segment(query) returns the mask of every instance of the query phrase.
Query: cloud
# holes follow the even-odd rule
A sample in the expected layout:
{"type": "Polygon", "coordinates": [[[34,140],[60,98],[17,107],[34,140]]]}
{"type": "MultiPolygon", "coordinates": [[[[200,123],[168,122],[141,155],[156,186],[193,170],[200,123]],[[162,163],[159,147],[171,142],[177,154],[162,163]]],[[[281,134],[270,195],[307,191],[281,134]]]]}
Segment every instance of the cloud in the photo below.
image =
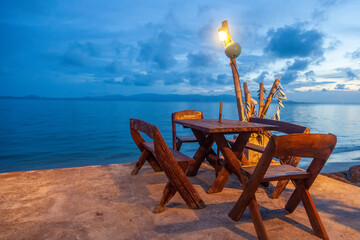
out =
{"type": "Polygon", "coordinates": [[[219,74],[216,79],[215,83],[222,85],[227,85],[232,83],[233,79],[233,78],[226,74],[219,74]]]}
{"type": "Polygon", "coordinates": [[[206,68],[214,66],[216,63],[214,56],[211,55],[203,52],[199,52],[197,53],[189,53],[187,56],[188,64],[189,68],[206,68]]]}
{"type": "Polygon", "coordinates": [[[161,70],[159,71],[155,70],[150,72],[141,73],[131,72],[126,73],[124,76],[111,79],[107,79],[103,81],[103,83],[110,84],[117,84],[131,86],[129,85],[138,86],[152,86],[161,82],[165,85],[176,85],[184,82],[184,81],[188,76],[186,73],[173,71],[167,72],[161,70]]]}
{"type": "Polygon", "coordinates": [[[203,85],[209,82],[216,82],[216,79],[213,78],[212,75],[202,71],[190,70],[188,73],[188,77],[190,85],[195,86],[203,85]]]}
{"type": "Polygon", "coordinates": [[[348,88],[345,87],[345,84],[337,84],[335,88],[336,89],[340,90],[344,90],[348,88]]]}
{"type": "Polygon", "coordinates": [[[169,69],[174,66],[177,62],[173,54],[172,45],[173,37],[165,32],[160,32],[154,39],[150,39],[144,42],[140,41],[137,43],[140,48],[140,53],[137,59],[140,62],[150,63],[154,67],[160,69],[165,70],[169,69]]]}
{"type": "Polygon", "coordinates": [[[121,72],[122,68],[123,70],[123,65],[118,61],[114,60],[114,61],[107,66],[106,65],[106,70],[110,73],[117,73],[121,72]]]}
{"type": "Polygon", "coordinates": [[[345,74],[346,78],[349,80],[359,79],[359,76],[353,72],[354,71],[350,68],[337,68],[336,70],[344,74],[345,74]]]}
{"type": "Polygon", "coordinates": [[[352,59],[359,59],[360,57],[360,48],[359,48],[351,54],[352,59]]]}
{"type": "Polygon", "coordinates": [[[258,83],[264,82],[264,79],[270,74],[266,71],[263,71],[259,76],[252,80],[258,83]]]}
{"type": "Polygon", "coordinates": [[[282,76],[281,80],[284,85],[288,84],[296,80],[299,76],[299,71],[302,71],[306,69],[310,63],[308,59],[295,59],[293,63],[288,63],[288,65],[283,76],[282,76]]]}
{"type": "Polygon", "coordinates": [[[270,53],[279,58],[288,58],[299,57],[303,58],[308,57],[317,58],[323,56],[323,35],[319,31],[315,30],[305,30],[301,24],[296,25],[286,26],[271,30],[267,32],[267,36],[270,40],[268,44],[265,49],[265,51],[270,53]]]}
{"type": "Polygon", "coordinates": [[[305,75],[307,80],[310,81],[315,81],[314,75],[315,75],[314,71],[311,70],[311,71],[306,72],[305,75]]]}
{"type": "Polygon", "coordinates": [[[295,70],[300,71],[304,70],[308,67],[309,63],[310,62],[306,59],[303,60],[299,59],[295,59],[293,63],[289,67],[288,65],[288,70],[295,70]]]}
{"type": "Polygon", "coordinates": [[[84,44],[82,44],[78,42],[75,42],[70,44],[65,52],[62,57],[62,63],[65,65],[80,66],[84,66],[88,64],[90,60],[91,57],[99,57],[100,55],[100,48],[93,44],[88,42],[84,44]]]}
{"type": "Polygon", "coordinates": [[[285,85],[290,83],[294,81],[298,78],[298,73],[297,71],[293,71],[289,70],[291,71],[287,71],[282,75],[281,79],[281,83],[285,85]]]}

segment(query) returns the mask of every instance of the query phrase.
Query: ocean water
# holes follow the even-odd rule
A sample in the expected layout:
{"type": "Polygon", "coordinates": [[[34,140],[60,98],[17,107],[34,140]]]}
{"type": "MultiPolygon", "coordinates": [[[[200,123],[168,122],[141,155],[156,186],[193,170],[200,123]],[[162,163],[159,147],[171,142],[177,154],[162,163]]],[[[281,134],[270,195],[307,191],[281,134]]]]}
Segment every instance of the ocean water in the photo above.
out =
{"type": "MultiPolygon", "coordinates": [[[[151,102],[129,101],[90,101],[68,100],[34,100],[0,99],[0,172],[5,172],[96,165],[136,161],[139,156],[139,152],[131,137],[129,129],[129,118],[139,118],[157,125],[168,144],[171,146],[171,113],[179,110],[191,109],[203,111],[205,118],[218,118],[219,103],[215,102],[151,102]]],[[[285,108],[281,112],[281,120],[295,123],[309,127],[312,133],[334,133],[338,138],[338,143],[326,166],[324,171],[344,170],[353,165],[360,164],[360,105],[342,104],[301,104],[285,103],[285,108]]],[[[223,111],[223,118],[237,119],[237,110],[235,102],[224,102],[223,111]]],[[[191,155],[197,150],[197,143],[192,144],[183,144],[182,152],[191,155]]],[[[271,117],[275,110],[275,104],[269,110],[267,117],[271,117]]],[[[184,134],[188,131],[178,126],[180,134],[184,134]]],[[[306,159],[301,162],[300,167],[305,167],[308,162],[306,159]]]]}

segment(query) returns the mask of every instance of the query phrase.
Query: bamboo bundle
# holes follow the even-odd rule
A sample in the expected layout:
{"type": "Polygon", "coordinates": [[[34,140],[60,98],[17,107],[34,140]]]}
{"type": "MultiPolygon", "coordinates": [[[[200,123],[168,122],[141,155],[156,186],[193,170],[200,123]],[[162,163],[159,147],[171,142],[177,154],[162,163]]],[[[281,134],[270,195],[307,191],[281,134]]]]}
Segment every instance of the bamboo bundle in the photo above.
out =
{"type": "Polygon", "coordinates": [[[272,100],[273,96],[277,90],[280,83],[280,81],[281,77],[280,77],[278,78],[274,81],[274,82],[268,97],[267,97],[265,105],[263,108],[262,112],[260,113],[259,111],[259,118],[265,118],[266,114],[272,100]]]}
{"type": "Polygon", "coordinates": [[[247,82],[243,82],[244,91],[245,99],[245,116],[247,120],[251,118],[252,112],[252,110],[251,95],[248,89],[247,82]]]}
{"type": "Polygon", "coordinates": [[[264,105],[264,84],[262,83],[260,83],[259,90],[259,111],[258,113],[260,118],[260,115],[262,112],[264,105]]]}

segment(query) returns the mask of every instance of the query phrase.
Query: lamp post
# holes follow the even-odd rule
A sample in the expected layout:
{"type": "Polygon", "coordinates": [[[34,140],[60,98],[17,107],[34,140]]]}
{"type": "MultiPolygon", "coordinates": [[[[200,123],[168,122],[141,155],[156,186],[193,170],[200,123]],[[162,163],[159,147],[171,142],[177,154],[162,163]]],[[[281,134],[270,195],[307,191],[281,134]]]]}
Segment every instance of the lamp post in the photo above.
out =
{"type": "Polygon", "coordinates": [[[241,51],[241,46],[237,43],[233,41],[229,32],[228,28],[228,24],[226,20],[222,22],[222,26],[218,29],[219,39],[224,43],[226,56],[229,57],[230,61],[230,65],[232,69],[233,78],[234,82],[236,98],[237,106],[238,110],[239,120],[242,121],[244,120],[244,111],[242,102],[242,95],[240,83],[239,74],[237,69],[236,58],[240,55],[241,51]]]}

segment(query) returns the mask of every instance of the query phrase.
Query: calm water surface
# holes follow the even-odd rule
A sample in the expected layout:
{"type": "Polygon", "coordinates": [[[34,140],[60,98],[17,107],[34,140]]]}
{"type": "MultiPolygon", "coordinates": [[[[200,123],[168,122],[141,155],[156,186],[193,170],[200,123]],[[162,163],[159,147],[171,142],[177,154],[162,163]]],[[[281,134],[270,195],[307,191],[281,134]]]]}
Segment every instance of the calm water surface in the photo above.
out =
{"type": "MultiPolygon", "coordinates": [[[[157,125],[167,142],[171,146],[171,112],[187,109],[196,109],[204,112],[205,118],[218,118],[219,103],[213,102],[158,102],[94,101],[48,100],[22,100],[2,99],[0,105],[0,172],[57,168],[136,161],[139,155],[139,151],[131,138],[129,131],[129,118],[139,118],[157,125]]],[[[296,123],[309,127],[313,133],[332,133],[338,136],[338,144],[327,165],[336,163],[339,170],[347,169],[349,165],[360,164],[360,105],[328,104],[285,104],[285,109],[281,111],[281,120],[296,123]]],[[[223,117],[230,119],[237,119],[236,103],[224,102],[223,117]]],[[[197,148],[197,143],[193,144],[183,144],[182,151],[187,154],[192,155],[197,148]]],[[[271,118],[276,106],[272,106],[267,116],[271,118]]],[[[180,133],[187,132],[179,127],[180,133]]],[[[307,164],[305,159],[301,164],[307,164]]]]}

